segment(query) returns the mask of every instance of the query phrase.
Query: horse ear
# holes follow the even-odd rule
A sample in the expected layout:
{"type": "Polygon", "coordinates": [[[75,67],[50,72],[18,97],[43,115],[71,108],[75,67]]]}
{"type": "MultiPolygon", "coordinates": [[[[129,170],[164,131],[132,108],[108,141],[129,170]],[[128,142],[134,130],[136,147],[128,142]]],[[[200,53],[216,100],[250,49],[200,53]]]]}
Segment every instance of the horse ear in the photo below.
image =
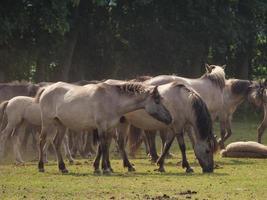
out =
{"type": "Polygon", "coordinates": [[[158,86],[155,86],[152,91],[152,93],[151,93],[153,97],[159,97],[158,86]]]}
{"type": "Polygon", "coordinates": [[[211,73],[212,69],[212,67],[206,63],[205,64],[206,72],[211,73]]]}
{"type": "Polygon", "coordinates": [[[226,64],[222,65],[222,67],[225,71],[226,65],[226,64]]]}

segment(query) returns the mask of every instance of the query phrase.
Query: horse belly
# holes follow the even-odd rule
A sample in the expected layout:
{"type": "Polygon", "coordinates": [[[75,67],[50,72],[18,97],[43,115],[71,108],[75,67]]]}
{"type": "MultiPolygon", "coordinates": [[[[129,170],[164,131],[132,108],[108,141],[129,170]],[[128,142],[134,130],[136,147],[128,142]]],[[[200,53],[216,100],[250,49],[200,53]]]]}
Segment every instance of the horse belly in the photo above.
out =
{"type": "Polygon", "coordinates": [[[87,130],[93,128],[95,128],[95,123],[93,119],[88,114],[84,112],[80,112],[74,111],[72,109],[68,112],[65,112],[57,115],[57,117],[63,125],[70,129],[79,131],[80,130],[87,130]]]}
{"type": "Polygon", "coordinates": [[[125,115],[130,124],[131,124],[138,128],[146,130],[158,130],[167,128],[168,126],[165,125],[152,117],[146,112],[143,110],[139,110],[132,112],[125,115]]]}

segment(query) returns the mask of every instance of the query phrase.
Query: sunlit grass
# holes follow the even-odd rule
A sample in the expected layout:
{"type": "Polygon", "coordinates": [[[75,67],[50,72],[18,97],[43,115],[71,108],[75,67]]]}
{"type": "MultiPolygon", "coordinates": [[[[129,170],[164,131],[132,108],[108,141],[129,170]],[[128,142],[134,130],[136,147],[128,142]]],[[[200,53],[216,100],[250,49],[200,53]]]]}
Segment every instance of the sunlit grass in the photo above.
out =
{"type": "MultiPolygon", "coordinates": [[[[123,168],[120,158],[113,153],[112,163],[115,173],[111,175],[103,175],[97,176],[93,174],[92,160],[79,160],[79,163],[72,165],[66,165],[71,173],[64,175],[58,172],[56,161],[52,161],[45,166],[46,173],[38,173],[36,162],[27,162],[25,166],[16,166],[12,163],[0,165],[0,199],[105,199],[165,199],[169,198],[176,199],[267,199],[267,160],[263,159],[244,159],[222,158],[217,153],[215,160],[219,167],[213,174],[202,174],[199,166],[189,144],[188,147],[188,160],[193,167],[195,172],[191,174],[186,174],[182,168],[176,164],[180,161],[180,153],[175,142],[171,150],[175,155],[175,158],[166,160],[166,173],[162,174],[154,171],[156,166],[150,163],[141,150],[137,155],[138,159],[130,159],[134,163],[137,171],[133,173],[129,173],[123,168]]],[[[235,122],[233,125],[234,136],[228,141],[249,140],[255,140],[257,123],[251,122],[235,122]]],[[[265,145],[267,137],[264,137],[265,145]]]]}

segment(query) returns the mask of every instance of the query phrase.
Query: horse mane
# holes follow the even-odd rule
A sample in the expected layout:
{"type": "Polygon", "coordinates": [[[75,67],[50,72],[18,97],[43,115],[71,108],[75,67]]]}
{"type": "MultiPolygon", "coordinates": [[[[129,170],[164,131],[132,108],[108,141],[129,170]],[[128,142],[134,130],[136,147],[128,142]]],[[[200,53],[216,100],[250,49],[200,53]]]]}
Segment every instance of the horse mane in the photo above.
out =
{"type": "MultiPolygon", "coordinates": [[[[210,140],[214,141],[214,136],[212,132],[212,122],[211,117],[206,104],[205,103],[202,99],[193,89],[189,88],[183,84],[182,84],[178,82],[172,84],[173,87],[179,87],[183,89],[187,92],[189,93],[189,98],[191,102],[194,112],[196,119],[196,125],[200,135],[201,139],[203,140],[208,138],[210,140]]],[[[213,151],[216,151],[216,145],[213,145],[213,151]]]]}
{"type": "Polygon", "coordinates": [[[231,92],[236,95],[246,95],[248,94],[250,90],[250,86],[252,83],[251,81],[247,80],[242,80],[236,79],[238,80],[233,80],[232,84],[231,85],[231,92]]]}
{"type": "Polygon", "coordinates": [[[138,76],[135,78],[128,81],[137,82],[143,82],[152,78],[152,76],[142,75],[144,76],[138,76]]]}
{"type": "Polygon", "coordinates": [[[36,94],[34,98],[34,102],[37,103],[41,102],[40,101],[40,98],[42,94],[45,90],[45,87],[43,87],[39,89],[36,94]]]}
{"type": "Polygon", "coordinates": [[[78,80],[80,81],[72,82],[72,84],[81,86],[89,84],[96,84],[106,81],[104,80],[99,81],[97,80],[89,80],[91,81],[85,80],[78,80]]]}
{"type": "MultiPolygon", "coordinates": [[[[212,73],[207,72],[200,78],[203,79],[207,79],[211,81],[211,82],[217,86],[222,90],[225,86],[225,74],[223,70],[216,70],[216,69],[211,72],[212,73]]],[[[217,67],[218,66],[212,65],[209,66],[213,66],[217,67]]]]}
{"type": "Polygon", "coordinates": [[[122,93],[130,95],[141,94],[146,94],[148,92],[145,87],[144,85],[143,85],[139,82],[130,82],[122,84],[118,85],[115,85],[116,88],[122,93]]]}

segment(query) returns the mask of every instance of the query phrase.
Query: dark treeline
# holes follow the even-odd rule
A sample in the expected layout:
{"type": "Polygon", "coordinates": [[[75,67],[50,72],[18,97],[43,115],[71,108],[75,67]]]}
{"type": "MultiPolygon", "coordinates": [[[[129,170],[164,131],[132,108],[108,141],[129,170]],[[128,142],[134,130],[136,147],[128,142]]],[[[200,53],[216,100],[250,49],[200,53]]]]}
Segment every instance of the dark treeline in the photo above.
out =
{"type": "Polygon", "coordinates": [[[130,78],[143,74],[153,75],[174,73],[190,77],[196,77],[203,73],[204,63],[227,64],[227,76],[246,79],[267,77],[267,0],[167,0],[163,1],[149,0],[134,0],[130,1],[110,0],[11,0],[0,2],[0,81],[19,80],[23,79],[35,81],[53,81],[58,80],[73,81],[81,79],[130,78]]]}

